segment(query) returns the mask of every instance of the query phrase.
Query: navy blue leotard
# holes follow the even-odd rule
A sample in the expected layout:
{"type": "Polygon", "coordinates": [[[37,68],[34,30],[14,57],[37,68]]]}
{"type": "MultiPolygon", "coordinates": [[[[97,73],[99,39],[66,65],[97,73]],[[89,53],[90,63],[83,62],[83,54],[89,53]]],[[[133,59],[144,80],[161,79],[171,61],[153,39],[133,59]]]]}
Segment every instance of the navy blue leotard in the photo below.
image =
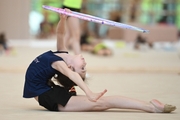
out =
{"type": "Polygon", "coordinates": [[[48,80],[52,78],[54,75],[58,73],[58,71],[53,68],[52,68],[51,64],[56,61],[62,61],[64,60],[60,57],[55,55],[54,53],[67,53],[69,52],[61,51],[56,52],[48,51],[44,53],[35,58],[29,66],[26,72],[25,79],[24,88],[23,97],[26,98],[30,98],[38,96],[43,93],[51,89],[51,87],[47,85],[48,80]]]}

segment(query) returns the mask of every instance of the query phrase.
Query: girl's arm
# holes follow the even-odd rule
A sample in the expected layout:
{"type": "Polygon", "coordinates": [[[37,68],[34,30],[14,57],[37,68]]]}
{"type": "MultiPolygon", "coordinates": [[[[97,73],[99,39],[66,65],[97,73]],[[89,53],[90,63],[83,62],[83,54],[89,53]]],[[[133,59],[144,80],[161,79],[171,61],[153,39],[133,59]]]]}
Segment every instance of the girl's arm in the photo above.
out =
{"type": "MultiPolygon", "coordinates": [[[[66,44],[65,45],[66,41],[65,37],[66,33],[66,22],[67,16],[63,14],[60,14],[60,20],[57,26],[56,32],[57,36],[57,50],[60,51],[67,51],[66,44]]],[[[69,12],[71,11],[67,9],[63,9],[66,10],[68,12],[69,12]]]]}
{"type": "Polygon", "coordinates": [[[93,93],[87,86],[82,79],[78,73],[74,72],[69,68],[67,66],[63,61],[57,61],[53,63],[52,66],[52,67],[68,77],[82,89],[85,93],[89,100],[94,102],[96,101],[107,92],[106,88],[103,92],[97,93],[93,93]]]}

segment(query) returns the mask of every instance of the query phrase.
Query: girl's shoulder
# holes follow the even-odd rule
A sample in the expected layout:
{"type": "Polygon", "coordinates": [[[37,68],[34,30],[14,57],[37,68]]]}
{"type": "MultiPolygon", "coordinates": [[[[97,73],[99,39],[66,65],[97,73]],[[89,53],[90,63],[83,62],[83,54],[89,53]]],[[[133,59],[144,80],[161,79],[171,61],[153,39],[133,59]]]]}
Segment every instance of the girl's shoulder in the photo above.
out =
{"type": "Polygon", "coordinates": [[[68,51],[50,51],[53,53],[67,53],[68,55],[68,51]]]}

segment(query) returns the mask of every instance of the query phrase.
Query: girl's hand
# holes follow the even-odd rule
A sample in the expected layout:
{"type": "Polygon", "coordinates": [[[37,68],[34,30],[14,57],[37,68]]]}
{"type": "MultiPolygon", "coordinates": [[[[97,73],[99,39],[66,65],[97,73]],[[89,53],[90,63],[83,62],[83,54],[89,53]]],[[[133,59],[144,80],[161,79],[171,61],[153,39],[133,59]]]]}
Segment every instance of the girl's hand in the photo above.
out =
{"type": "Polygon", "coordinates": [[[93,102],[95,102],[107,92],[106,88],[103,92],[97,93],[92,93],[92,92],[88,94],[87,95],[88,99],[93,102]]]}
{"type": "MultiPolygon", "coordinates": [[[[68,16],[65,14],[60,14],[60,18],[67,19],[68,16]]],[[[72,11],[66,8],[64,10],[65,12],[69,12],[70,13],[72,11]]]]}

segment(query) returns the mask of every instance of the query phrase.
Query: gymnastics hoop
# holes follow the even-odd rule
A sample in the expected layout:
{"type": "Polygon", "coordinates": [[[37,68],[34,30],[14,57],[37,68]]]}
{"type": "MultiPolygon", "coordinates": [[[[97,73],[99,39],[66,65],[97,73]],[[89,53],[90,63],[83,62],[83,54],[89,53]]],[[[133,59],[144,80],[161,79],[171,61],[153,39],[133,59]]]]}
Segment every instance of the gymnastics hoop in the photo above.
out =
{"type": "Polygon", "coordinates": [[[98,17],[97,17],[90,15],[82,13],[72,11],[71,13],[65,11],[64,9],[60,8],[53,7],[44,5],[42,7],[45,9],[50,10],[54,12],[60,13],[63,14],[74,17],[84,20],[97,23],[102,24],[103,24],[116,27],[121,28],[133,30],[139,31],[144,33],[148,33],[150,31],[148,30],[147,30],[133,26],[126,24],[121,23],[109,20],[98,17]]]}

